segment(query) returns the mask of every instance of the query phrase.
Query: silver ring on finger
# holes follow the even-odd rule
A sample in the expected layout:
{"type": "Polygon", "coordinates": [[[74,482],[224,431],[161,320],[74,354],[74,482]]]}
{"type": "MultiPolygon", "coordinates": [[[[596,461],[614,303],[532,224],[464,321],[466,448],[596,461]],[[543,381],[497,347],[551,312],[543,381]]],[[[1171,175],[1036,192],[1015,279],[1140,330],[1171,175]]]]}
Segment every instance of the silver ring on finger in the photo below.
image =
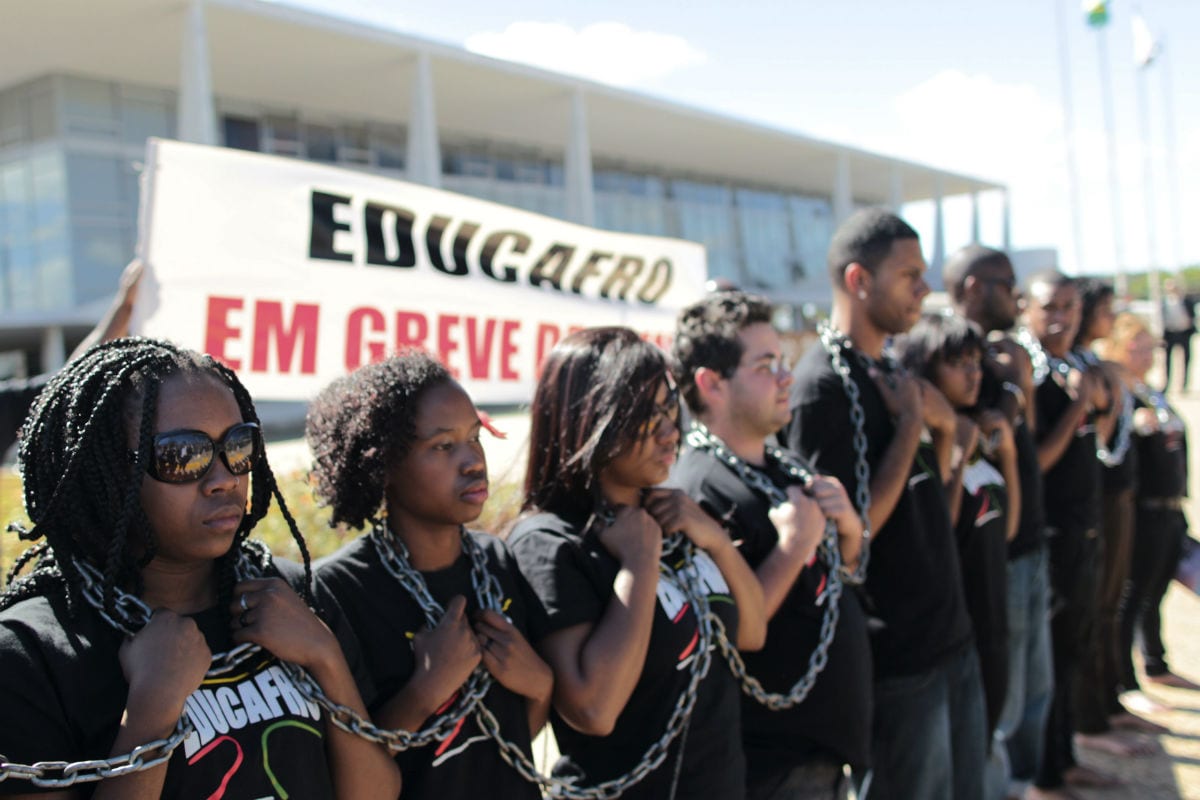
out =
{"type": "Polygon", "coordinates": [[[243,615],[250,610],[247,603],[247,593],[240,594],[239,605],[243,615]]]}

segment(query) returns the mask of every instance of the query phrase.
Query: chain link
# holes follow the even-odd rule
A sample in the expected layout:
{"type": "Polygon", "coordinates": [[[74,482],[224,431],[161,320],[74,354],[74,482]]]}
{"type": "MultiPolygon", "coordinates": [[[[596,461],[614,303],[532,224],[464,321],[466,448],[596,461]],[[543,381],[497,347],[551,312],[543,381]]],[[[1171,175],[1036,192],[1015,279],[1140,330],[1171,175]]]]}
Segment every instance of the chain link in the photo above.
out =
{"type": "Polygon", "coordinates": [[[857,567],[851,570],[843,566],[840,571],[845,582],[854,585],[862,584],[866,579],[872,532],[869,513],[871,503],[870,468],[867,457],[867,440],[865,430],[865,414],[859,389],[851,375],[850,366],[844,355],[844,349],[853,349],[849,339],[831,326],[828,322],[822,321],[818,326],[818,332],[821,343],[830,358],[832,369],[840,378],[849,403],[849,415],[853,429],[852,442],[856,457],[854,473],[856,485],[855,502],[863,527],[863,540],[860,558],[857,567]]]}
{"type": "MultiPolygon", "coordinates": [[[[171,735],[136,747],[130,753],[107,758],[74,762],[58,761],[41,761],[28,765],[10,762],[0,755],[0,783],[10,778],[26,780],[41,788],[66,788],[77,784],[118,777],[152,768],[168,761],[174,751],[195,730],[185,709],[171,735]]],[[[84,598],[107,624],[128,636],[133,636],[150,621],[153,611],[140,598],[119,588],[114,589],[114,616],[106,611],[102,574],[89,562],[74,559],[71,564],[81,579],[81,591],[84,598]]],[[[266,547],[257,542],[247,542],[239,553],[235,571],[239,581],[263,575],[264,559],[269,558],[266,547]]],[[[214,656],[205,678],[221,677],[229,673],[246,658],[262,649],[252,644],[242,644],[214,656]]],[[[284,663],[293,671],[300,673],[305,682],[312,683],[300,668],[284,663]]]]}

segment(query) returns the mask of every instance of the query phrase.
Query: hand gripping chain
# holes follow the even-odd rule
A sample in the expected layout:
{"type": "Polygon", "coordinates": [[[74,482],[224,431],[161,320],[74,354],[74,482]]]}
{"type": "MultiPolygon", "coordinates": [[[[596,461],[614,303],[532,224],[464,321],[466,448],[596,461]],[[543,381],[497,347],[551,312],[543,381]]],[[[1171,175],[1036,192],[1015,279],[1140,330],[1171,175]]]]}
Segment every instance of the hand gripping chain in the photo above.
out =
{"type": "MultiPolygon", "coordinates": [[[[769,693],[756,678],[748,673],[743,658],[729,638],[721,620],[714,616],[713,620],[718,644],[734,675],[740,682],[744,692],[769,709],[776,711],[792,708],[805,700],[828,662],[828,652],[835,634],[840,614],[839,602],[843,588],[841,576],[842,568],[836,523],[827,519],[819,554],[829,572],[822,602],[826,603],[818,644],[811,653],[807,670],[787,693],[769,693]]],[[[698,450],[707,450],[737,473],[748,486],[759,491],[774,508],[787,501],[786,493],[759,470],[755,470],[727,447],[721,439],[713,434],[701,423],[694,421],[687,437],[687,443],[698,450]]],[[[768,447],[765,454],[792,478],[804,486],[810,486],[814,478],[812,472],[789,453],[779,448],[768,447]]]]}
{"type": "MultiPolygon", "coordinates": [[[[93,782],[150,769],[167,761],[173,752],[194,730],[185,710],[170,736],[135,747],[130,753],[109,758],[75,762],[43,761],[28,765],[12,763],[0,755],[0,783],[10,778],[25,780],[41,788],[66,788],[79,783],[93,782]]],[[[74,561],[73,565],[82,582],[81,587],[84,598],[110,626],[131,637],[150,620],[152,610],[137,597],[118,589],[115,600],[115,617],[105,611],[101,573],[85,561],[74,561]]],[[[223,653],[215,654],[205,677],[224,676],[248,656],[260,649],[257,645],[243,644],[223,653]]],[[[236,569],[239,579],[244,579],[262,574],[261,566],[253,563],[246,551],[241,551],[236,569]]],[[[266,558],[266,548],[253,542],[255,555],[260,563],[266,558]]],[[[302,675],[306,682],[311,683],[299,668],[285,665],[302,675]]]]}

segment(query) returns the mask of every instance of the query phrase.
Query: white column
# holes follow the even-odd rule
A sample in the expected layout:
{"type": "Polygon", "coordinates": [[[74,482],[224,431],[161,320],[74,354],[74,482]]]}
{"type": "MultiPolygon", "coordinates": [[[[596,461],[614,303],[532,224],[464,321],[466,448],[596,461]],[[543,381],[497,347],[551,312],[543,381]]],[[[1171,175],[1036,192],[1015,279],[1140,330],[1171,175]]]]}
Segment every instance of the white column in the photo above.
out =
{"type": "Polygon", "coordinates": [[[421,51],[417,54],[412,85],[406,149],[406,176],[408,180],[437,188],[441,187],[441,158],[436,115],[431,62],[428,52],[421,51]]]}
{"type": "Polygon", "coordinates": [[[582,89],[576,88],[570,99],[568,137],[565,148],[564,173],[567,219],[585,225],[594,225],[595,218],[593,174],[586,104],[582,89]]]}
{"type": "MultiPolygon", "coordinates": [[[[1008,190],[1004,189],[1002,193],[1002,246],[1006,253],[1011,253],[1012,246],[1011,237],[1011,220],[1010,197],[1008,190]]],[[[1081,256],[1077,252],[1076,256],[1077,260],[1081,256]]]]}
{"type": "Polygon", "coordinates": [[[934,175],[934,196],[935,210],[932,254],[929,267],[934,274],[941,275],[945,255],[944,236],[943,191],[943,183],[941,175],[934,175]]]}
{"type": "Polygon", "coordinates": [[[892,163],[890,171],[890,179],[889,202],[891,208],[893,212],[899,215],[904,202],[903,185],[903,176],[898,164],[892,163]]]}
{"type": "Polygon", "coordinates": [[[971,243],[976,244],[980,243],[980,200],[978,191],[970,194],[971,208],[971,243]]]}
{"type": "Polygon", "coordinates": [[[56,325],[45,328],[42,333],[41,358],[41,372],[46,373],[56,372],[65,364],[66,356],[64,337],[62,327],[56,325]]]}
{"type": "Polygon", "coordinates": [[[178,97],[177,116],[178,125],[177,136],[180,140],[199,144],[216,145],[218,141],[213,100],[212,83],[204,6],[204,0],[190,0],[186,14],[180,60],[180,88],[178,97]]]}
{"type": "Polygon", "coordinates": [[[853,202],[851,174],[849,156],[845,151],[838,151],[836,155],[835,168],[835,177],[832,196],[833,211],[835,226],[840,224],[853,213],[853,202]]]}

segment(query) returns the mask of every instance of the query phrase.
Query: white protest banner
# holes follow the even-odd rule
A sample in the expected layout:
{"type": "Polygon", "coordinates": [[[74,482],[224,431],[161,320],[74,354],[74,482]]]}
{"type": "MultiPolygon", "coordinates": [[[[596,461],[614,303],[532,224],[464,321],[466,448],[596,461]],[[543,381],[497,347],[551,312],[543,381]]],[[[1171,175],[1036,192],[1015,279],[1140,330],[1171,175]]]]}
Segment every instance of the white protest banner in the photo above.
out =
{"type": "Polygon", "coordinates": [[[572,330],[597,325],[628,325],[659,344],[669,344],[677,310],[702,295],[706,275],[703,246],[679,240],[606,232],[424,186],[303,161],[162,140],[150,140],[144,177],[138,253],[149,267],[139,291],[133,330],[212,354],[236,369],[255,398],[304,401],[337,376],[408,345],[422,346],[442,359],[478,403],[523,403],[531,398],[540,362],[557,341],[572,330]]]}

